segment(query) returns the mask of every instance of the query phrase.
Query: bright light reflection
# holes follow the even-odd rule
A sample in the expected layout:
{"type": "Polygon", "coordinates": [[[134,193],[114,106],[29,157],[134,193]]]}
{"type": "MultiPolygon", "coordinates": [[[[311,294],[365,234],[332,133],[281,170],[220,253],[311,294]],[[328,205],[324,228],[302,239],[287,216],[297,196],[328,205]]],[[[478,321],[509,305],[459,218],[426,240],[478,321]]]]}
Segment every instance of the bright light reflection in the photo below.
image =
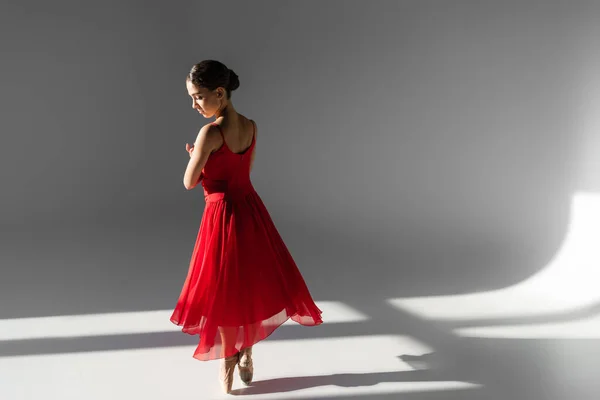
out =
{"type": "Polygon", "coordinates": [[[493,291],[463,295],[390,299],[390,303],[397,307],[427,319],[451,320],[494,319],[529,316],[540,316],[572,311],[600,302],[600,291],[598,285],[600,274],[600,247],[598,243],[600,236],[600,194],[576,193],[572,202],[572,216],[563,245],[550,264],[539,273],[524,281],[511,287],[493,291]]]}
{"type": "MultiPolygon", "coordinates": [[[[155,311],[133,312],[59,316],[32,318],[23,318],[4,320],[0,320],[0,340],[16,340],[42,338],[59,338],[91,336],[146,333],[172,331],[177,331],[181,329],[169,321],[172,310],[159,310],[155,311]]],[[[316,303],[323,312],[324,324],[364,321],[368,319],[367,316],[341,302],[324,301],[316,303]]],[[[296,324],[292,321],[288,320],[286,324],[296,324]]]]}
{"type": "Polygon", "coordinates": [[[520,325],[508,325],[488,327],[474,327],[458,329],[454,331],[460,336],[467,337],[502,338],[513,338],[562,339],[596,339],[600,338],[600,316],[596,316],[582,320],[548,323],[520,325]]]}

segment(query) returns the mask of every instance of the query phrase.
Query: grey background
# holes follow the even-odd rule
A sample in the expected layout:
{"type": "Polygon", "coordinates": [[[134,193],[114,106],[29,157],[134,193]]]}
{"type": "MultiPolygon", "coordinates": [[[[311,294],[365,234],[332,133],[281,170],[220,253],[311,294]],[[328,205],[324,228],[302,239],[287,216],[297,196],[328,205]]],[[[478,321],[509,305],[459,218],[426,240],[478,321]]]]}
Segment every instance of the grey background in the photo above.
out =
{"type": "MultiPolygon", "coordinates": [[[[41,2],[27,1],[3,5],[0,14],[0,99],[1,243],[0,318],[8,318],[172,308],[183,282],[204,204],[200,187],[187,193],[181,181],[188,158],[184,148],[206,121],[193,112],[183,79],[193,63],[209,58],[221,60],[240,76],[241,86],[232,96],[238,111],[258,122],[259,132],[252,179],[317,300],[340,300],[374,317],[374,325],[323,326],[307,331],[282,329],[280,335],[305,337],[351,335],[392,331],[412,335],[431,344],[453,364],[454,371],[486,382],[483,396],[507,396],[509,386],[525,399],[543,395],[539,385],[530,385],[527,373],[559,375],[559,370],[539,370],[545,349],[516,341],[506,344],[499,340],[460,340],[447,330],[384,305],[388,298],[476,292],[515,284],[544,268],[564,239],[573,193],[599,190],[597,155],[600,145],[594,120],[597,109],[600,38],[597,26],[600,8],[596,2],[508,1],[301,1],[41,2]],[[513,366],[516,356],[523,371],[513,366]]],[[[168,345],[191,341],[187,336],[166,334],[132,338],[89,338],[70,342],[2,343],[6,355],[168,345]]],[[[590,377],[595,368],[582,368],[579,398],[593,397],[598,389],[590,377]]],[[[595,358],[590,346],[578,342],[561,356],[595,358]]],[[[575,389],[556,383],[551,392],[560,398],[575,389]]]]}

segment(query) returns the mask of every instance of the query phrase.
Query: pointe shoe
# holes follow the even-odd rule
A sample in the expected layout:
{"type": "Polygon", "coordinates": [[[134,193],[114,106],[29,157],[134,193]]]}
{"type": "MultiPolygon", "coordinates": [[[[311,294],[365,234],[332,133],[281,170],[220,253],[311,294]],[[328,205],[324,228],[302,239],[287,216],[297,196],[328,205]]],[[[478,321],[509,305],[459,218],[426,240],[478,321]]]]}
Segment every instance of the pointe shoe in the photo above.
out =
{"type": "Polygon", "coordinates": [[[252,381],[253,377],[253,372],[252,347],[247,347],[249,348],[242,349],[239,354],[240,354],[238,365],[240,377],[242,381],[245,385],[249,385],[252,381]]]}
{"type": "Polygon", "coordinates": [[[239,360],[239,353],[236,353],[235,355],[221,359],[220,366],[220,375],[219,377],[222,389],[225,393],[230,394],[232,387],[235,367],[239,360]]]}

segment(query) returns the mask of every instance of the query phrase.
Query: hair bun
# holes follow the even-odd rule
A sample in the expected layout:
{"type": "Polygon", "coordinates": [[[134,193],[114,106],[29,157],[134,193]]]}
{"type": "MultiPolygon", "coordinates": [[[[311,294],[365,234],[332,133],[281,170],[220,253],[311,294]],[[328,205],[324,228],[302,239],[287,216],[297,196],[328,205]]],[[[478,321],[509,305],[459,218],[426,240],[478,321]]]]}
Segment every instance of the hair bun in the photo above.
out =
{"type": "Polygon", "coordinates": [[[216,60],[212,60],[204,60],[193,66],[187,76],[186,80],[198,87],[202,87],[212,91],[220,87],[226,89],[228,98],[231,96],[231,91],[236,90],[240,85],[239,78],[237,74],[222,63],[216,60]]]}
{"type": "Polygon", "coordinates": [[[233,91],[237,89],[240,85],[239,78],[238,76],[233,70],[229,69],[229,82],[228,87],[229,85],[229,90],[233,91]]]}

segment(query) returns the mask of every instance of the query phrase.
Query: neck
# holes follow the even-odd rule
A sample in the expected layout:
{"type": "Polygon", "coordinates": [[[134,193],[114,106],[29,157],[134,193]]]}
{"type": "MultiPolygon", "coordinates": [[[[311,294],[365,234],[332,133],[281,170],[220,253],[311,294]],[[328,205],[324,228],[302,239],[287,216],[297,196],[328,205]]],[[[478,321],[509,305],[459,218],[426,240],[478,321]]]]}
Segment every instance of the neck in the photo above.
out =
{"type": "Polygon", "coordinates": [[[215,116],[215,122],[220,119],[233,120],[237,117],[237,112],[231,102],[228,102],[223,109],[216,113],[215,116]]]}

